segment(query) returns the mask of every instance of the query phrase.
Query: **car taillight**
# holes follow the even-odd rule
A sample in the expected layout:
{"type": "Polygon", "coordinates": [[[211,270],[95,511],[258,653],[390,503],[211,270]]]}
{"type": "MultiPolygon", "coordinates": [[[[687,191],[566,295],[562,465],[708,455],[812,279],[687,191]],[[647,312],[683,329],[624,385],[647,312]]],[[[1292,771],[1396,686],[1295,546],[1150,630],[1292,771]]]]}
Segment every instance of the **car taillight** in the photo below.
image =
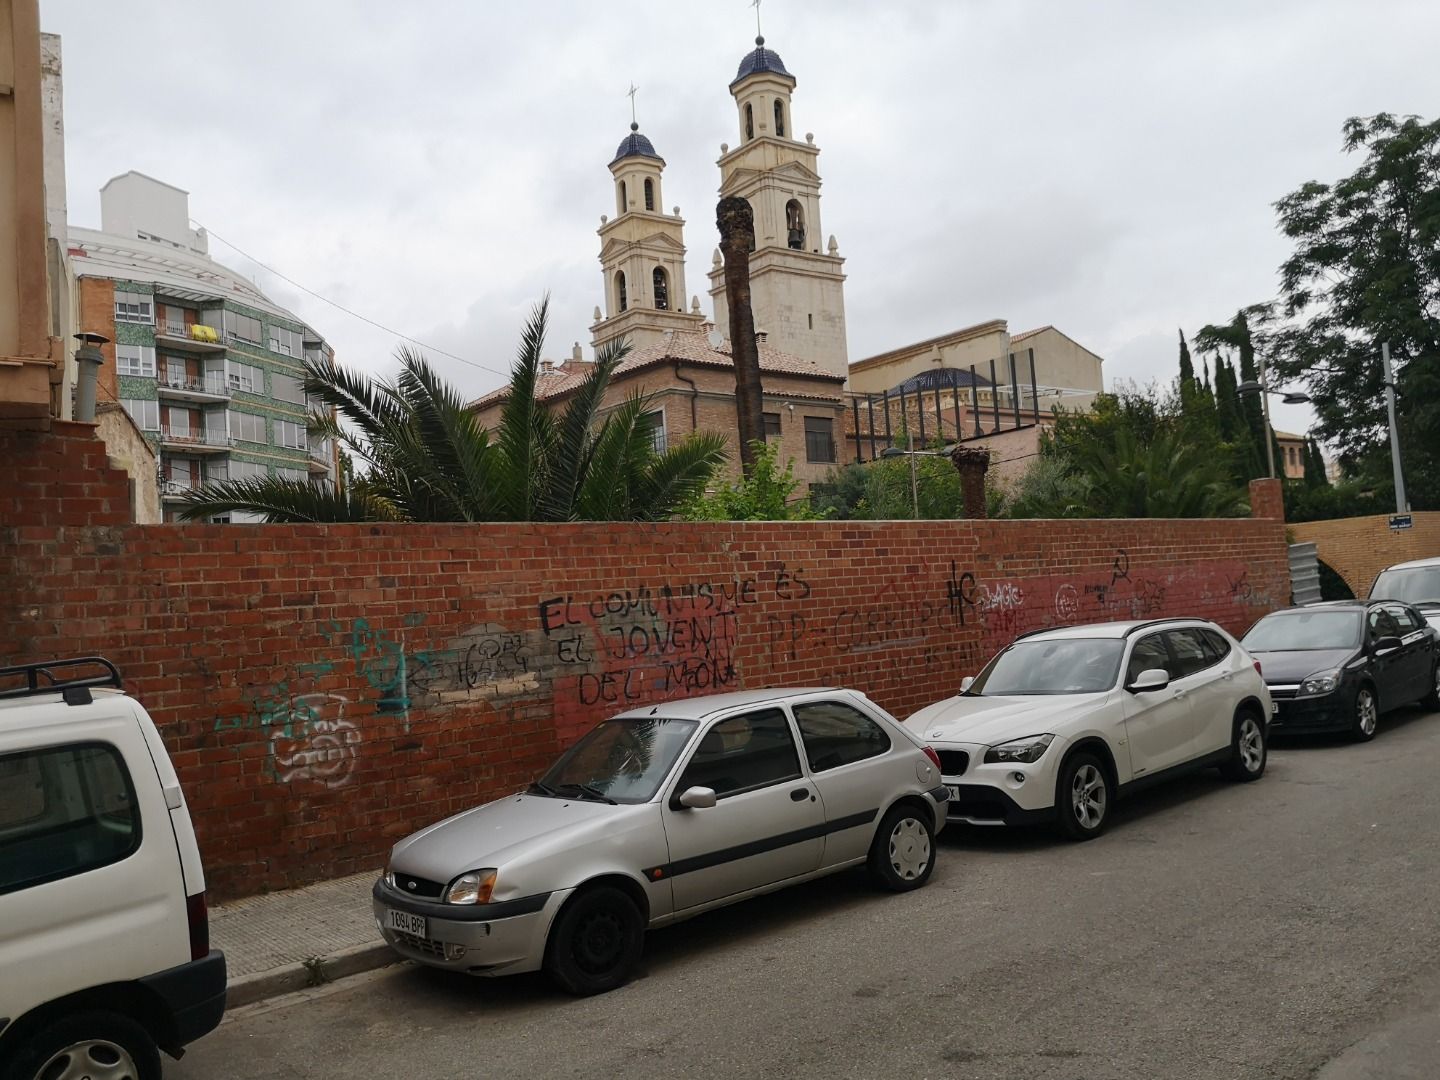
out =
{"type": "Polygon", "coordinates": [[[924,753],[935,767],[937,772],[941,771],[941,763],[935,750],[931,747],[927,745],[923,747],[924,753]]]}
{"type": "Polygon", "coordinates": [[[210,950],[208,922],[208,911],[205,893],[201,892],[187,897],[186,904],[192,960],[200,960],[207,956],[210,950]]]}
{"type": "Polygon", "coordinates": [[[1256,658],[1253,662],[1254,668],[1257,674],[1261,674],[1263,675],[1261,662],[1256,658]]]}

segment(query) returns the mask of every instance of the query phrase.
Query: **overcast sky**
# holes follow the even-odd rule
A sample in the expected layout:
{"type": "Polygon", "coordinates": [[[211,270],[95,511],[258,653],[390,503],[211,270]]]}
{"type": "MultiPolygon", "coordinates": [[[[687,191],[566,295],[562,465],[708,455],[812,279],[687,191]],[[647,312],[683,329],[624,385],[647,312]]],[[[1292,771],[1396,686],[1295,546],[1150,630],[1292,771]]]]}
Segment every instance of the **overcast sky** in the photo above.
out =
{"type": "MultiPolygon", "coordinates": [[[[548,355],[562,359],[587,330],[603,292],[595,231],[614,201],[607,165],[631,120],[625,89],[637,83],[640,126],[666,160],[665,203],[687,218],[687,294],[699,294],[706,314],[720,143],[739,141],[729,82],[756,32],[747,0],[455,2],[41,0],[43,29],[62,35],[70,223],[99,227],[99,186],[132,168],[189,190],[192,217],[212,231],[212,250],[324,334],[345,363],[388,375],[396,339],[286,284],[224,246],[217,235],[329,300],[483,366],[433,358],[472,397],[503,382],[527,308],[548,290],[553,300],[548,355]]],[[[1339,150],[1344,118],[1381,111],[1435,116],[1440,95],[1440,4],[1432,0],[953,0],[947,1],[765,0],[764,35],[797,79],[792,121],[821,147],[823,226],[845,257],[850,359],[1000,316],[1015,332],[1051,322],[1106,359],[1107,382],[1174,377],[1178,326],[1189,332],[1272,295],[1287,246],[1276,230],[1272,202],[1310,179],[1334,180],[1355,166],[1339,150]]],[[[1276,427],[1304,429],[1304,410],[1280,407],[1276,427]]]]}

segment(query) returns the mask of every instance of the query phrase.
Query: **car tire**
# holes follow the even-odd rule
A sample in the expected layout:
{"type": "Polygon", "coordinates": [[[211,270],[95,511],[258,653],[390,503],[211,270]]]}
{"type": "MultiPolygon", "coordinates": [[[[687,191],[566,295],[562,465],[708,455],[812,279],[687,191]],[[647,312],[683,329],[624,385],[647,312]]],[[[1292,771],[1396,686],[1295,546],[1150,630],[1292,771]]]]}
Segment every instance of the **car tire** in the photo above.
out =
{"type": "Polygon", "coordinates": [[[569,994],[587,996],[612,990],[630,981],[643,950],[644,920],[634,901],[621,889],[602,885],[586,889],[570,900],[557,916],[548,936],[544,968],[551,980],[569,994]]]}
{"type": "Polygon", "coordinates": [[[1420,700],[1420,705],[1429,710],[1435,710],[1440,709],[1440,662],[1437,663],[1431,677],[1431,688],[1428,694],[1420,700]]]}
{"type": "Polygon", "coordinates": [[[1061,769],[1056,791],[1056,808],[1058,829],[1063,838],[1077,841],[1086,841],[1098,837],[1108,826],[1115,799],[1113,785],[1104,764],[1092,753],[1080,752],[1067,759],[1061,769]]]}
{"type": "Polygon", "coordinates": [[[94,1075],[123,1077],[127,1080],[161,1080],[161,1064],[159,1051],[151,1035],[137,1022],[123,1014],[105,1011],[88,1011],[65,1016],[47,1025],[21,1045],[12,1061],[0,1074],[2,1080],[42,1080],[50,1076],[94,1075]]]}
{"type": "Polygon", "coordinates": [[[1374,738],[1378,727],[1379,701],[1374,687],[1367,683],[1362,685],[1357,689],[1352,709],[1352,723],[1350,729],[1351,738],[1358,742],[1367,742],[1374,738]]]}
{"type": "Polygon", "coordinates": [[[935,843],[933,825],[927,812],[907,803],[902,803],[888,811],[877,830],[869,852],[867,867],[872,877],[881,887],[894,892],[905,892],[920,888],[928,881],[933,871],[935,859],[935,843]]]}
{"type": "Polygon", "coordinates": [[[1259,714],[1249,709],[1244,709],[1236,715],[1233,728],[1230,759],[1220,766],[1220,774],[1227,779],[1239,782],[1250,782],[1258,779],[1264,774],[1268,759],[1268,739],[1265,725],[1259,714]]]}

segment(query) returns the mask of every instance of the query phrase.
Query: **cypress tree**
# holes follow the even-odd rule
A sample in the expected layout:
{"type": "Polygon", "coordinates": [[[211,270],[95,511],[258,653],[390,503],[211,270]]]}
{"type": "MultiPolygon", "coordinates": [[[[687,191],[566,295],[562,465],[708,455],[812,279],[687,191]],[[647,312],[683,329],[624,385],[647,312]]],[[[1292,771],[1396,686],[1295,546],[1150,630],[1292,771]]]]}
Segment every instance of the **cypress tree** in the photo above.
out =
{"type": "Polygon", "coordinates": [[[1305,471],[1304,480],[1305,486],[1311,488],[1328,486],[1329,482],[1326,472],[1323,456],[1316,440],[1309,438],[1306,444],[1304,457],[1305,463],[1305,471]]]}
{"type": "Polygon", "coordinates": [[[1179,361],[1180,383],[1182,394],[1195,383],[1195,375],[1191,356],[1185,336],[1182,328],[1179,332],[1179,361]]]}

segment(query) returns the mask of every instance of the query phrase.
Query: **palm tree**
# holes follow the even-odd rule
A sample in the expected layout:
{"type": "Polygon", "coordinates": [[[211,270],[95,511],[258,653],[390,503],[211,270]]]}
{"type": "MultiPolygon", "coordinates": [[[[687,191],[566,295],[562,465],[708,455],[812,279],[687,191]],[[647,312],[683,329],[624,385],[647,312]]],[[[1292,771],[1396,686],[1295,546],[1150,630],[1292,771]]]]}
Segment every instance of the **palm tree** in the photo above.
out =
{"type": "Polygon", "coordinates": [[[1149,518],[1231,517],[1243,511],[1244,500],[1219,461],[1186,440],[1179,431],[1162,430],[1147,444],[1141,443],[1129,430],[1119,429],[1112,443],[1093,440],[1080,445],[1071,458],[1072,472],[1089,496],[1089,513],[1081,516],[1149,518]]]}
{"type": "Polygon", "coordinates": [[[235,510],[261,514],[270,522],[659,520],[672,516],[681,504],[702,490],[726,458],[725,439],[717,433],[696,433],[658,453],[643,419],[649,399],[634,393],[600,421],[600,406],[614,372],[629,348],[619,341],[600,348],[592,370],[557,417],[534,399],[548,318],[548,298],[536,306],[527,321],[499,425],[493,433],[480,426],[457,392],[440,378],[420,354],[403,347],[397,354],[402,369],[393,384],[346,370],[327,357],[306,360],[305,392],[335,412],[311,414],[310,427],[335,439],[361,463],[354,481],[342,489],[320,488],[306,482],[273,478],[218,481],[188,495],[183,516],[191,521],[235,510]]]}

